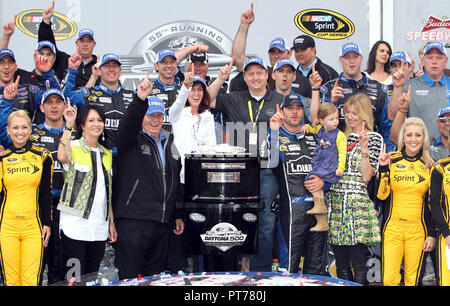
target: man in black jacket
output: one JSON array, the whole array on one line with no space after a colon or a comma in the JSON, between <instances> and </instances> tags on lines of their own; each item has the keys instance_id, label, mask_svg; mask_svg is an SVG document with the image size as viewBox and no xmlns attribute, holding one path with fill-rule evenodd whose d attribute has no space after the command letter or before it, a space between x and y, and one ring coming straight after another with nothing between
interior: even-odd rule
<instances>
[{"instance_id":1,"label":"man in black jacket","mask_svg":"<svg viewBox=\"0 0 450 306\"><path fill-rule=\"evenodd\" d=\"M177 194L179 187L179 174L181 167L180 157L173 142L173 136L162 129L163 120L165 114L163 101L157 97L153 96L148 97L152 90L152 85L147 76L137 87L137 93L133 97L133 101L128 107L120 124L117 138L118 156L118 169L116 182L113 191L113 206L118 236L116 251L116 265L119 270L119 279L134 278L140 275L145 276L159 273L164 271L168 253L170 226L173 222L176 214L175 209ZM173 232L177 235L182 234L184 229L183 219L176 218Z\"/></svg>"}]
</instances>

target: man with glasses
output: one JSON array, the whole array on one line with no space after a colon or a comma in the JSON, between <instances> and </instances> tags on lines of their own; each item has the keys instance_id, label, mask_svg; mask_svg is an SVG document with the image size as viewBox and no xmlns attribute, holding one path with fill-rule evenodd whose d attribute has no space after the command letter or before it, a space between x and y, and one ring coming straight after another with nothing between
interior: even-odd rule
<instances>
[{"instance_id":1,"label":"man with glasses","mask_svg":"<svg viewBox=\"0 0 450 306\"><path fill-rule=\"evenodd\" d=\"M423 60L424 74L418 78L412 79L407 79L407 73L402 69L393 75L394 88L389 105L389 113L391 118L393 118L391 133L391 139L396 141L401 127L407 117L419 117L424 120L431 140L436 139L440 136L438 128L434 123L436 115L442 107L449 105L450 101L450 78L443 73L448 62L448 57L445 49L442 43L438 42L429 42L426 46L424 53ZM406 92L410 92L410 99L406 98Z\"/></svg>"}]
</instances>

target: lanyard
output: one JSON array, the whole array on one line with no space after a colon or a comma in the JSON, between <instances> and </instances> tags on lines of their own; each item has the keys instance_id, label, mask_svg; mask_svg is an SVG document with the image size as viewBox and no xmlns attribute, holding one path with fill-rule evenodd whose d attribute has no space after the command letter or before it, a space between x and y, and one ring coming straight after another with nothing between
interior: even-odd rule
<instances>
[{"instance_id":1,"label":"lanyard","mask_svg":"<svg viewBox=\"0 0 450 306\"><path fill-rule=\"evenodd\" d=\"M253 117L253 112L251 104L251 100L248 100L248 106L250 118L253 124L253 127L255 127L257 122L262 108L264 104L264 99L263 99L260 104L255 120L254 122Z\"/></svg>"}]
</instances>

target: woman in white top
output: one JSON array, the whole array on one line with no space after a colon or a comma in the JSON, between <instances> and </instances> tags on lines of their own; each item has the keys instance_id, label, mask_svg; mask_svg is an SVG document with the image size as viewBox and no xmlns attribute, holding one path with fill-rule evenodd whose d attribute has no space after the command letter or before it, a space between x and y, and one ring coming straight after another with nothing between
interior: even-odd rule
<instances>
[{"instance_id":1,"label":"woman in white top","mask_svg":"<svg viewBox=\"0 0 450 306\"><path fill-rule=\"evenodd\" d=\"M112 164L112 153L104 145L104 138L103 134L106 118L103 112L94 105L88 104L82 107L77 118L77 111L76 106L72 107L69 101L63 114L66 122L65 131L61 138L57 157L63 166L66 173L64 186L58 208L60 212L60 233L63 243L64 255L68 269L72 274L67 276L69 282L71 277L75 277L76 282L80 281L79 276L86 275L95 279L104 255L107 238L111 243L116 241L117 236L111 204ZM75 119L82 131L82 138L70 141L71 131L75 124Z\"/></svg>"},{"instance_id":2,"label":"woman in white top","mask_svg":"<svg viewBox=\"0 0 450 306\"><path fill-rule=\"evenodd\" d=\"M169 117L172 124L174 135L174 142L182 158L182 167L180 175L181 184L184 184L184 158L185 154L195 151L198 146L207 145L216 145L215 123L213 115L209 110L209 97L205 80L200 77L194 76L193 70L185 74L184 84L180 90L176 100L169 110Z\"/></svg>"}]
</instances>

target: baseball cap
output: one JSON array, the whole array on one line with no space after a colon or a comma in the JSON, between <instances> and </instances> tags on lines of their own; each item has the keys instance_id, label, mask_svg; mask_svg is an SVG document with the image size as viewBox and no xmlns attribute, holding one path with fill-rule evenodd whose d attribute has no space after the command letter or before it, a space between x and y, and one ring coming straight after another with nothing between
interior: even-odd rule
<instances>
[{"instance_id":1,"label":"baseball cap","mask_svg":"<svg viewBox=\"0 0 450 306\"><path fill-rule=\"evenodd\" d=\"M310 47L315 47L315 42L313 38L307 35L300 35L295 38L293 42L293 47L290 49L300 48L298 49L304 50Z\"/></svg>"},{"instance_id":2,"label":"baseball cap","mask_svg":"<svg viewBox=\"0 0 450 306\"><path fill-rule=\"evenodd\" d=\"M150 115L154 113L161 113L164 115L166 115L164 107L164 102L159 98L155 96L151 96L149 97L148 98L148 108L145 115Z\"/></svg>"},{"instance_id":3,"label":"baseball cap","mask_svg":"<svg viewBox=\"0 0 450 306\"><path fill-rule=\"evenodd\" d=\"M442 108L441 108L439 112L437 117L440 117L445 114L450 113L450 106L446 106Z\"/></svg>"},{"instance_id":4,"label":"baseball cap","mask_svg":"<svg viewBox=\"0 0 450 306\"><path fill-rule=\"evenodd\" d=\"M94 37L94 32L90 29L81 29L79 32L79 34L77 40L81 39L84 35L88 35L94 40L95 40Z\"/></svg>"},{"instance_id":5,"label":"baseball cap","mask_svg":"<svg viewBox=\"0 0 450 306\"><path fill-rule=\"evenodd\" d=\"M54 88L53 88L45 91L43 95L41 100L41 104L43 104L49 96L53 95L57 95L62 98L65 103L66 101L66 100L62 91L58 89Z\"/></svg>"},{"instance_id":6,"label":"baseball cap","mask_svg":"<svg viewBox=\"0 0 450 306\"><path fill-rule=\"evenodd\" d=\"M428 42L426 46L424 51L424 55L428 53L431 49L438 49L439 52L444 55L447 56L446 50L445 49L442 43L438 42Z\"/></svg>"},{"instance_id":7,"label":"baseball cap","mask_svg":"<svg viewBox=\"0 0 450 306\"><path fill-rule=\"evenodd\" d=\"M206 89L207 87L206 81L202 78L198 76L194 76L193 81L193 83L198 82L200 82Z\"/></svg>"},{"instance_id":8,"label":"baseball cap","mask_svg":"<svg viewBox=\"0 0 450 306\"><path fill-rule=\"evenodd\" d=\"M161 62L164 58L168 56L173 56L177 61L177 58L174 51L170 49L161 49L157 54L157 63Z\"/></svg>"},{"instance_id":9,"label":"baseball cap","mask_svg":"<svg viewBox=\"0 0 450 306\"><path fill-rule=\"evenodd\" d=\"M298 102L301 104L301 105L303 109L304 105L301 97L295 94L291 94L284 96L282 104L280 106L281 110L284 107L286 107L293 104L293 103Z\"/></svg>"},{"instance_id":10,"label":"baseball cap","mask_svg":"<svg viewBox=\"0 0 450 306\"><path fill-rule=\"evenodd\" d=\"M266 66L262 59L258 57L253 57L248 59L247 59L244 65L244 70L243 68L244 72L248 66L253 64L257 64L264 68L266 70L267 70Z\"/></svg>"},{"instance_id":11,"label":"baseball cap","mask_svg":"<svg viewBox=\"0 0 450 306\"><path fill-rule=\"evenodd\" d=\"M403 61L403 62L411 64L411 60L410 57L407 52L401 51L396 51L391 55L389 63L391 63L395 60Z\"/></svg>"},{"instance_id":12,"label":"baseball cap","mask_svg":"<svg viewBox=\"0 0 450 306\"><path fill-rule=\"evenodd\" d=\"M282 66L287 65L293 68L294 72L296 69L293 63L293 62L287 59L281 59L277 61L274 67L273 71L275 71L281 68Z\"/></svg>"},{"instance_id":13,"label":"baseball cap","mask_svg":"<svg viewBox=\"0 0 450 306\"><path fill-rule=\"evenodd\" d=\"M40 41L37 46L36 49L38 51L45 47L46 47L50 48L52 52L56 55L56 49L55 45L51 42L47 40L43 40L45 41Z\"/></svg>"},{"instance_id":14,"label":"baseball cap","mask_svg":"<svg viewBox=\"0 0 450 306\"><path fill-rule=\"evenodd\" d=\"M361 50L358 45L352 42L350 42L342 45L340 52L340 57L346 56L345 55L349 52L354 52L358 54L358 55L362 55L362 54Z\"/></svg>"},{"instance_id":15,"label":"baseball cap","mask_svg":"<svg viewBox=\"0 0 450 306\"><path fill-rule=\"evenodd\" d=\"M102 56L101 62L99 66L100 67L104 65L107 62L111 60L115 61L120 65L122 64L118 55L111 53L107 53Z\"/></svg>"},{"instance_id":16,"label":"baseball cap","mask_svg":"<svg viewBox=\"0 0 450 306\"><path fill-rule=\"evenodd\" d=\"M1 59L6 56L10 56L15 63L15 59L13 51L7 48L3 48L1 49L0 50L0 59Z\"/></svg>"},{"instance_id":17,"label":"baseball cap","mask_svg":"<svg viewBox=\"0 0 450 306\"><path fill-rule=\"evenodd\" d=\"M193 53L188 56L188 61L192 63L193 62L198 61L206 64L207 62L208 64L208 53L204 52L206 53Z\"/></svg>"},{"instance_id":18,"label":"baseball cap","mask_svg":"<svg viewBox=\"0 0 450 306\"><path fill-rule=\"evenodd\" d=\"M268 52L269 51L274 48L276 48L280 50L282 52L284 52L289 49L286 46L286 41L285 39L281 37L276 37L278 38L274 38L270 43L269 48Z\"/></svg>"}]
</instances>

